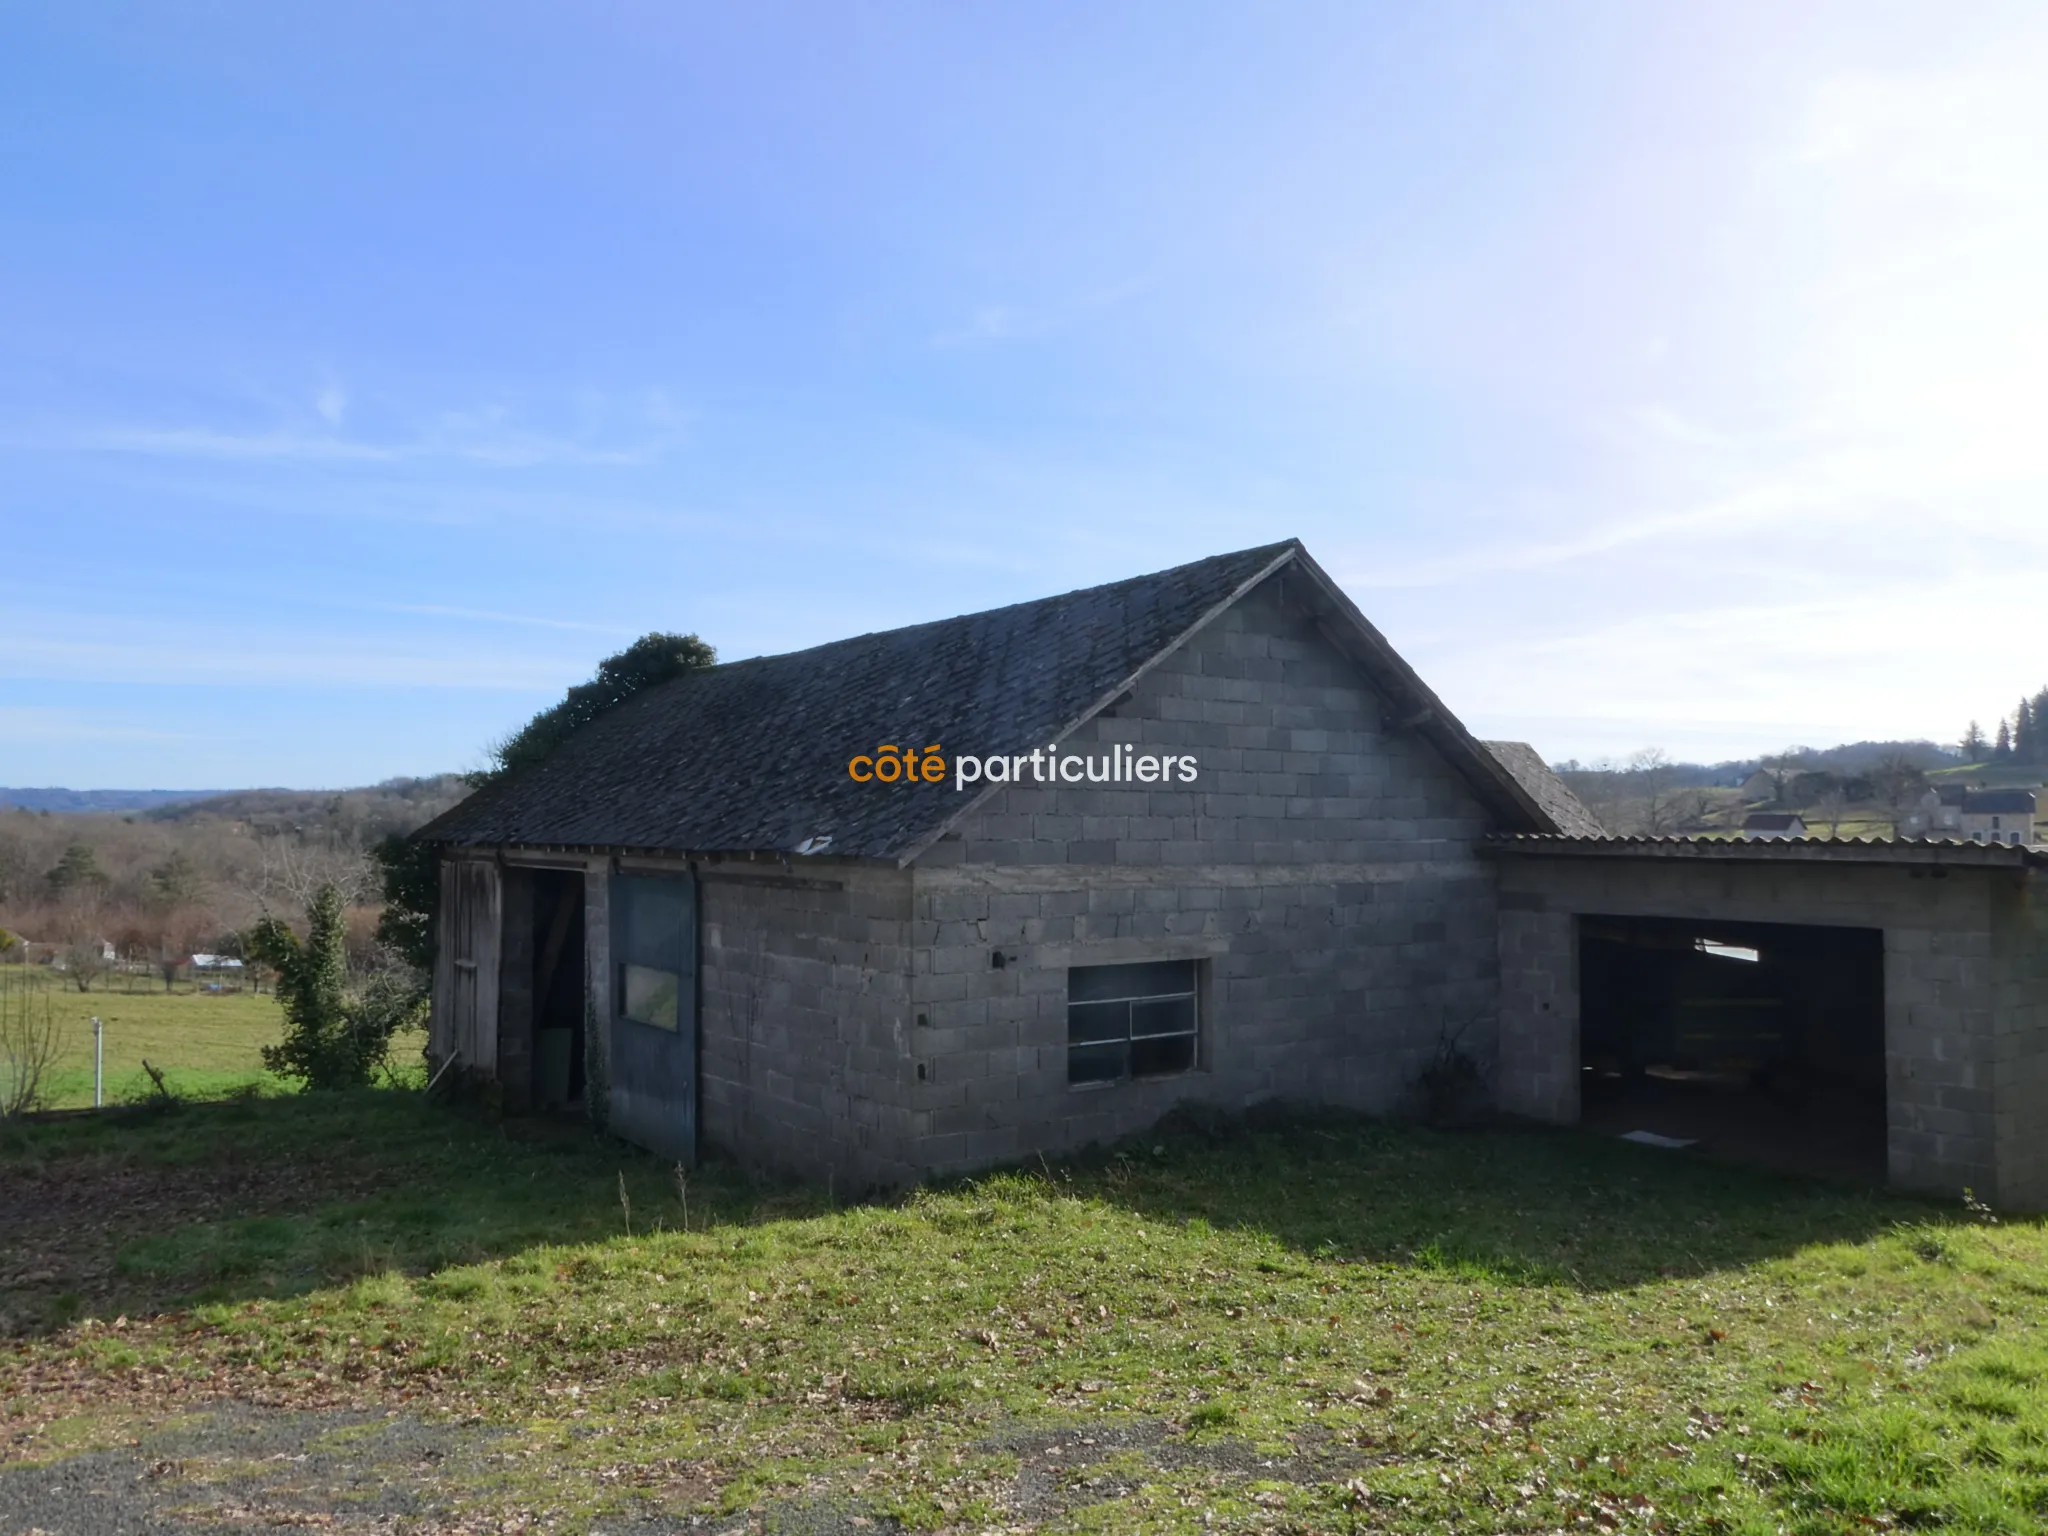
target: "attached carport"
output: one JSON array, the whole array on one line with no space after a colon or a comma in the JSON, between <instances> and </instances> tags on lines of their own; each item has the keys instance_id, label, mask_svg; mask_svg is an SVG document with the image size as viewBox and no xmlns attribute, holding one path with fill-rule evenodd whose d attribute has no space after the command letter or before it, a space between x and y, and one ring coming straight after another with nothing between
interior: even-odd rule
<instances>
[{"instance_id":1,"label":"attached carport","mask_svg":"<svg viewBox=\"0 0 2048 1536\"><path fill-rule=\"evenodd\" d=\"M2034 849L1954 842L1525 837L1490 841L1499 876L1502 997L1498 1093L1503 1109L1543 1120L1609 1130L1644 1129L1786 1167L1883 1180L1898 1188L1958 1197L1965 1188L2008 1209L2048 1209L2048 856Z\"/></svg>"}]
</instances>

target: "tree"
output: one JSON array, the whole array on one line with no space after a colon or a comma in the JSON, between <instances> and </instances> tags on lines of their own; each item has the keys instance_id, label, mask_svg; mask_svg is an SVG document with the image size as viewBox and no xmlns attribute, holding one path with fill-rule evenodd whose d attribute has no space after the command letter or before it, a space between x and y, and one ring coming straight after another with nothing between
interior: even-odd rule
<instances>
[{"instance_id":1,"label":"tree","mask_svg":"<svg viewBox=\"0 0 2048 1536\"><path fill-rule=\"evenodd\" d=\"M197 869L182 851L174 851L168 858L151 869L149 876L150 887L157 901L168 909L189 905L198 900L203 890L203 882Z\"/></svg>"},{"instance_id":2,"label":"tree","mask_svg":"<svg viewBox=\"0 0 2048 1536\"><path fill-rule=\"evenodd\" d=\"M2012 757L2012 744L2011 733L2007 720L2000 719L1992 755L1993 761L2006 761Z\"/></svg>"},{"instance_id":3,"label":"tree","mask_svg":"<svg viewBox=\"0 0 2048 1536\"><path fill-rule=\"evenodd\" d=\"M47 992L24 977L0 983L0 1118L18 1116L41 1108L45 1097L45 1081L64 1052L64 1032L53 1013Z\"/></svg>"},{"instance_id":4,"label":"tree","mask_svg":"<svg viewBox=\"0 0 2048 1536\"><path fill-rule=\"evenodd\" d=\"M1628 761L1627 771L1634 782L1641 802L1641 824L1644 832L1651 836L1668 835L1676 830L1682 818L1682 810L1674 795L1675 769L1667 753L1662 748L1651 747L1638 750Z\"/></svg>"},{"instance_id":5,"label":"tree","mask_svg":"<svg viewBox=\"0 0 2048 1536\"><path fill-rule=\"evenodd\" d=\"M434 846L394 833L380 841L371 852L380 873L384 905L376 930L376 939L425 976L430 976L434 965L440 888L439 852Z\"/></svg>"},{"instance_id":6,"label":"tree","mask_svg":"<svg viewBox=\"0 0 2048 1536\"><path fill-rule=\"evenodd\" d=\"M1917 797L1926 790L1926 773L1898 754L1890 754L1882 759L1872 774L1872 782L1896 821L1908 801Z\"/></svg>"},{"instance_id":7,"label":"tree","mask_svg":"<svg viewBox=\"0 0 2048 1536\"><path fill-rule=\"evenodd\" d=\"M338 891L327 885L317 893L307 913L307 935L302 941L287 924L271 916L260 920L247 936L246 951L276 972L274 989L286 1016L286 1033L280 1044L262 1048L266 1070L302 1081L307 1089L320 1091L366 1085L384 1058L393 1034L418 1017L417 994L398 997L377 980L360 995L351 997L347 988L345 911Z\"/></svg>"},{"instance_id":8,"label":"tree","mask_svg":"<svg viewBox=\"0 0 2048 1536\"><path fill-rule=\"evenodd\" d=\"M1974 718L1969 724L1960 743L1962 754L1967 763L1976 764L1984 761L1988 748L1988 742L1980 725Z\"/></svg>"},{"instance_id":9,"label":"tree","mask_svg":"<svg viewBox=\"0 0 2048 1536\"><path fill-rule=\"evenodd\" d=\"M1816 801L1814 807L1814 820L1827 823L1829 838L1838 837L1841 823L1847 817L1849 798L1845 787L1838 783L1823 792Z\"/></svg>"},{"instance_id":10,"label":"tree","mask_svg":"<svg viewBox=\"0 0 2048 1536\"><path fill-rule=\"evenodd\" d=\"M28 855L20 839L10 834L0 833L0 902L6 902L23 893L29 881Z\"/></svg>"},{"instance_id":11,"label":"tree","mask_svg":"<svg viewBox=\"0 0 2048 1536\"><path fill-rule=\"evenodd\" d=\"M1762 758L1759 763L1759 769L1766 774L1772 786L1771 804L1785 805L1790 784L1802 768L1804 749L1790 748L1785 751Z\"/></svg>"},{"instance_id":12,"label":"tree","mask_svg":"<svg viewBox=\"0 0 2048 1536\"><path fill-rule=\"evenodd\" d=\"M81 994L89 992L91 985L109 969L103 942L95 938L82 938L66 946L62 955L65 971Z\"/></svg>"},{"instance_id":13,"label":"tree","mask_svg":"<svg viewBox=\"0 0 2048 1536\"><path fill-rule=\"evenodd\" d=\"M470 776L479 787L498 781L545 758L579 728L638 693L689 671L714 665L715 650L696 636L656 632L645 635L624 650L604 659L590 682L570 687L563 701L534 715L526 725L489 749L490 765Z\"/></svg>"},{"instance_id":14,"label":"tree","mask_svg":"<svg viewBox=\"0 0 2048 1536\"><path fill-rule=\"evenodd\" d=\"M67 845L57 864L46 872L45 879L52 895L60 899L75 895L93 894L107 886L109 877L98 865L93 848L86 843L75 841Z\"/></svg>"}]
</instances>

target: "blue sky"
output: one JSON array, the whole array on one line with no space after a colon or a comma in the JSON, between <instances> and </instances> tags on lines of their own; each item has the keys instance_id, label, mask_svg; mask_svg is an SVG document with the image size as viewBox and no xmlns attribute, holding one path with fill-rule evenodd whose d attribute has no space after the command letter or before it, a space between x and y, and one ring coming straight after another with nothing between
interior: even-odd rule
<instances>
[{"instance_id":1,"label":"blue sky","mask_svg":"<svg viewBox=\"0 0 2048 1536\"><path fill-rule=\"evenodd\" d=\"M1687 758L1876 735L1952 737L2048 681L2048 432L2048 12L2035 5L1193 5L40 5L0 15L0 784L108 786L338 785L457 767L645 629L694 629L732 659L1041 595L1297 534L1473 728L1586 759L1654 743Z\"/></svg>"}]
</instances>

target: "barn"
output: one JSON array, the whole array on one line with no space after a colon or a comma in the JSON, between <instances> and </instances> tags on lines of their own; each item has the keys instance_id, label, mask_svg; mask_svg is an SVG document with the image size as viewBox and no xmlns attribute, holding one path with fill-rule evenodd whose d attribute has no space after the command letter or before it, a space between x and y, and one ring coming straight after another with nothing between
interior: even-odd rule
<instances>
[{"instance_id":1,"label":"barn","mask_svg":"<svg viewBox=\"0 0 2048 1536\"><path fill-rule=\"evenodd\" d=\"M2017 1203L2048 1203L2048 1170L2019 1109L2048 1066L2048 967L2040 919L2044 860L2023 847L1611 840L1528 746L1475 740L1302 547L1290 540L1058 597L706 669L647 690L583 728L541 763L479 791L419 834L441 853L442 893L430 1052L523 1113L577 1104L621 1136L681 1162L709 1151L849 1187L883 1187L1113 1140L1188 1102L1232 1110L1276 1098L1392 1114L1416 1108L1450 1061L1501 1109L1544 1121L1676 1125L1769 1159Z\"/></svg>"}]
</instances>

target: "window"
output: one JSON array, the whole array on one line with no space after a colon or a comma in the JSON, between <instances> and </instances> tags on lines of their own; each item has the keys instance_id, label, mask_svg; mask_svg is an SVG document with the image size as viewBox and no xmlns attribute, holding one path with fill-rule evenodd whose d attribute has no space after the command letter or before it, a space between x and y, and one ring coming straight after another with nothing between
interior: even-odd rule
<instances>
[{"instance_id":1,"label":"window","mask_svg":"<svg viewBox=\"0 0 2048 1536\"><path fill-rule=\"evenodd\" d=\"M1753 963L1761 962L1760 951L1754 947L1734 945L1706 938L1698 938L1694 940L1694 950L1715 957Z\"/></svg>"},{"instance_id":2,"label":"window","mask_svg":"<svg viewBox=\"0 0 2048 1536\"><path fill-rule=\"evenodd\" d=\"M1100 1083L1173 1074L1193 1069L1197 1056L1196 961L1184 960L1113 966L1075 967L1068 971L1069 1084Z\"/></svg>"},{"instance_id":3,"label":"window","mask_svg":"<svg viewBox=\"0 0 2048 1536\"><path fill-rule=\"evenodd\" d=\"M621 966L621 1012L624 1017L672 1031L679 1028L680 975L673 971L627 963Z\"/></svg>"},{"instance_id":4,"label":"window","mask_svg":"<svg viewBox=\"0 0 2048 1536\"><path fill-rule=\"evenodd\" d=\"M618 1017L674 1034L694 1025L695 941L694 888L687 880L622 876L614 879L615 1007Z\"/></svg>"}]
</instances>

